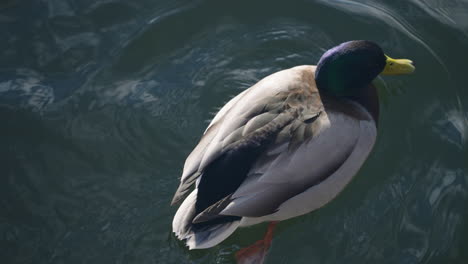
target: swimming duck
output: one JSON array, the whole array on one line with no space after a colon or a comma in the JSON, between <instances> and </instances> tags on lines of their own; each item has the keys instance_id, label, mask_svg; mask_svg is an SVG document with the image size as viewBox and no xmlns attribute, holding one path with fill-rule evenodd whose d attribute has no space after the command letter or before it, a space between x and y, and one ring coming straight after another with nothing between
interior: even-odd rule
<instances>
[{"instance_id":1,"label":"swimming duck","mask_svg":"<svg viewBox=\"0 0 468 264\"><path fill-rule=\"evenodd\" d=\"M316 66L308 65L299 66L277 72L266 77L228 102L216 115L206 130L200 141L185 161L181 182L174 196L172 204L183 201L173 219L172 228L178 239L184 240L190 249L199 249L212 247L223 241L238 228L265 222L279 221L302 215L322 207L339 194L352 179L368 156L376 140L379 115L379 103L376 89L371 83L379 74L394 75L412 73L415 68L409 59L393 59L386 55L378 45L370 41L358 40L343 43L325 52Z\"/></svg>"}]
</instances>

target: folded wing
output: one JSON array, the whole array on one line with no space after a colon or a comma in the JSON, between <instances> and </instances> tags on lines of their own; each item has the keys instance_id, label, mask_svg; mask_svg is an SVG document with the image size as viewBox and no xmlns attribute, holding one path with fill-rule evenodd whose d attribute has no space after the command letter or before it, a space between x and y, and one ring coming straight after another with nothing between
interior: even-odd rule
<instances>
[{"instance_id":1,"label":"folded wing","mask_svg":"<svg viewBox=\"0 0 468 264\"><path fill-rule=\"evenodd\" d=\"M239 95L222 108L213 120L198 145L187 159L180 185L173 199L174 204L187 194L193 184L197 184L197 194L193 224L201 226L246 217L258 217L274 213L284 202L326 179L344 163L352 152L359 138L360 128L360 120L350 115L346 115L331 108L326 111L313 81L313 67L303 66L273 74Z\"/></svg>"}]
</instances>

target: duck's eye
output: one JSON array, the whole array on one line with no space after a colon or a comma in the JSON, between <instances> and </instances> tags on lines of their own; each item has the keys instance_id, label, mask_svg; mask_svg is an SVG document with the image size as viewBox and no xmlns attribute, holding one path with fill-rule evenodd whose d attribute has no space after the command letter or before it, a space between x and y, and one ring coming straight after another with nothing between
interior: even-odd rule
<instances>
[{"instance_id":1,"label":"duck's eye","mask_svg":"<svg viewBox=\"0 0 468 264\"><path fill-rule=\"evenodd\" d=\"M393 64L393 62L389 63L390 66L394 65Z\"/></svg>"}]
</instances>

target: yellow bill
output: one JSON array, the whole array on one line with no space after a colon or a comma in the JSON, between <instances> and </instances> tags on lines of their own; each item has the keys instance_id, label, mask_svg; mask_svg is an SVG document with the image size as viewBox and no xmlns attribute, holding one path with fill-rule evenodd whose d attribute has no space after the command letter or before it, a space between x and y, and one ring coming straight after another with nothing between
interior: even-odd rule
<instances>
[{"instance_id":1,"label":"yellow bill","mask_svg":"<svg viewBox=\"0 0 468 264\"><path fill-rule=\"evenodd\" d=\"M407 59L394 59L386 55L385 55L387 59L386 60L386 65L384 69L381 74L386 75L392 75L409 74L413 72L414 72L415 68L412 61Z\"/></svg>"}]
</instances>

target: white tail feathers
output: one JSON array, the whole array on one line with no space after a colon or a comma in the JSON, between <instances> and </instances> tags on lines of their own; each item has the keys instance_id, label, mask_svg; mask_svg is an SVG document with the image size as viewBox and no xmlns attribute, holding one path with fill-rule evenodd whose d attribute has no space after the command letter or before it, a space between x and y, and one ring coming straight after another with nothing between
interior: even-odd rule
<instances>
[{"instance_id":1,"label":"white tail feathers","mask_svg":"<svg viewBox=\"0 0 468 264\"><path fill-rule=\"evenodd\" d=\"M186 198L177 211L172 223L172 229L179 240L186 240L186 243L189 249L200 249L213 247L223 241L235 231L240 226L240 220L206 227L199 230L192 229L192 222L195 216L195 205L197 194L197 188L186 197Z\"/></svg>"}]
</instances>

